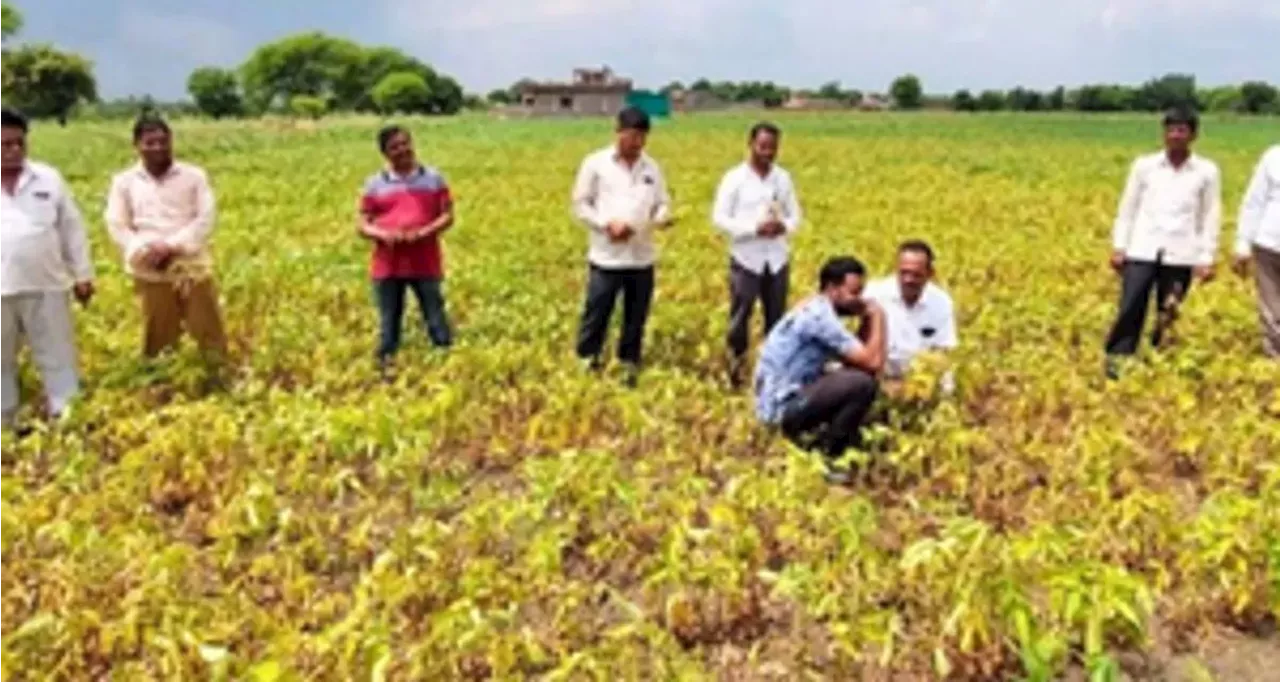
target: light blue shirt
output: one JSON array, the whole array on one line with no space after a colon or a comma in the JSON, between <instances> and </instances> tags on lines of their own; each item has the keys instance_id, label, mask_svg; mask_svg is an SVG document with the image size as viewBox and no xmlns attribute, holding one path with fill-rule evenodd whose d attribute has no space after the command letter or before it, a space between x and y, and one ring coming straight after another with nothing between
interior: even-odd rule
<instances>
[{"instance_id":1,"label":"light blue shirt","mask_svg":"<svg viewBox=\"0 0 1280 682\"><path fill-rule=\"evenodd\" d=\"M819 378L823 371L824 364L834 356L843 356L861 345L860 340L845 327L828 297L818 295L789 312L773 329L763 345L755 375L756 416L763 422L769 424L779 424L787 410L800 396L801 389Z\"/></svg>"}]
</instances>

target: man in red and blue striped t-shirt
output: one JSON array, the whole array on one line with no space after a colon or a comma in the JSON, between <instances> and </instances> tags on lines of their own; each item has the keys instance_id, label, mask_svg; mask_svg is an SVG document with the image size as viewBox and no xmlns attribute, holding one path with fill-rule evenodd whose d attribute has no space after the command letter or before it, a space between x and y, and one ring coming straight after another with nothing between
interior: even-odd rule
<instances>
[{"instance_id":1,"label":"man in red and blue striped t-shirt","mask_svg":"<svg viewBox=\"0 0 1280 682\"><path fill-rule=\"evenodd\" d=\"M419 302L429 337L437 347L451 346L452 336L441 290L443 267L439 235L453 224L452 199L442 174L417 162L409 132L398 126L388 126L378 133L378 145L387 161L387 167L371 176L365 183L359 209L362 217L360 233L374 243L371 271L380 319L380 340L377 356L384 369L399 347L406 289L412 289Z\"/></svg>"}]
</instances>

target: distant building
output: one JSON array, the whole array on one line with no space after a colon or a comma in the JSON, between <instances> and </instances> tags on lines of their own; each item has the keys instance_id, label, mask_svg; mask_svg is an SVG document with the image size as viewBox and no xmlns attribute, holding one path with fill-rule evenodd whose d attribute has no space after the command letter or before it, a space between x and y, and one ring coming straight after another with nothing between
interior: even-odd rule
<instances>
[{"instance_id":1,"label":"distant building","mask_svg":"<svg viewBox=\"0 0 1280 682\"><path fill-rule=\"evenodd\" d=\"M626 106L627 96L632 90L632 80L615 76L608 66L598 69L579 68L574 70L572 82L539 82L524 80L517 84L520 108L533 115L615 115Z\"/></svg>"}]
</instances>

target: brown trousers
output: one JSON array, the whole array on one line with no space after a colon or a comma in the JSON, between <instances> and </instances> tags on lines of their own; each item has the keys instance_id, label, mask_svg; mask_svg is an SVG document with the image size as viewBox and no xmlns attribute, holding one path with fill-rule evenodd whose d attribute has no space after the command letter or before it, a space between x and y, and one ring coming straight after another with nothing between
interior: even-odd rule
<instances>
[{"instance_id":1,"label":"brown trousers","mask_svg":"<svg viewBox=\"0 0 1280 682\"><path fill-rule=\"evenodd\" d=\"M1269 357L1280 359L1280 253L1259 247L1254 245L1253 250L1258 301L1259 320L1263 335L1264 350Z\"/></svg>"},{"instance_id":2,"label":"brown trousers","mask_svg":"<svg viewBox=\"0 0 1280 682\"><path fill-rule=\"evenodd\" d=\"M135 290L141 305L144 322L144 355L154 357L166 349L176 346L182 335L184 326L205 353L225 358L227 351L227 341L222 322L216 287L212 279L193 282L183 289L171 282L155 282L135 279Z\"/></svg>"}]
</instances>

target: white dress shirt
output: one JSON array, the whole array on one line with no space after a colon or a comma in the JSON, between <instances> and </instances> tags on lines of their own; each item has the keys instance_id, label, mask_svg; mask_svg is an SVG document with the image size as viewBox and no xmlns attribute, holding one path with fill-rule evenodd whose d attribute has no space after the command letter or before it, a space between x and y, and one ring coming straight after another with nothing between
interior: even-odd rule
<instances>
[{"instance_id":1,"label":"white dress shirt","mask_svg":"<svg viewBox=\"0 0 1280 682\"><path fill-rule=\"evenodd\" d=\"M1239 213L1235 253L1242 256L1248 255L1254 245L1276 252L1280 252L1280 143L1270 147L1263 155L1254 172Z\"/></svg>"},{"instance_id":2,"label":"white dress shirt","mask_svg":"<svg viewBox=\"0 0 1280 682\"><path fill-rule=\"evenodd\" d=\"M573 215L590 230L588 260L595 266L607 269L640 268L652 266L656 259L656 250L653 239L654 229L670 217L670 199L664 177L656 161L644 152L630 167L618 155L616 147L611 145L587 156L581 164L572 193ZM634 232L626 241L612 242L607 233L607 225L612 221L621 221L630 226Z\"/></svg>"},{"instance_id":3,"label":"white dress shirt","mask_svg":"<svg viewBox=\"0 0 1280 682\"><path fill-rule=\"evenodd\" d=\"M204 278L212 272L212 257L208 242L215 223L216 203L207 174L203 169L191 164L175 161L162 178L153 177L140 162L115 175L108 196L105 218L109 232L123 252L126 272L139 279L151 281L165 281L187 277ZM157 271L144 264L138 257L150 244L162 242L179 251L173 263L164 271Z\"/></svg>"},{"instance_id":4,"label":"white dress shirt","mask_svg":"<svg viewBox=\"0 0 1280 682\"><path fill-rule=\"evenodd\" d=\"M740 266L754 273L777 272L788 262L789 254L788 236L794 234L801 221L802 215L790 174L775 163L763 178L747 161L726 172L719 185L714 204L712 218L714 225L731 237L731 256ZM771 211L775 211L786 230L784 234L771 238L760 237L757 233L758 226L770 218Z\"/></svg>"},{"instance_id":5,"label":"white dress shirt","mask_svg":"<svg viewBox=\"0 0 1280 682\"><path fill-rule=\"evenodd\" d=\"M933 283L927 283L918 301L910 306L904 301L897 277L888 277L868 283L863 296L880 304L885 312L887 331L887 351L886 374L892 378L899 378L904 375L912 358L923 351L935 349L949 350L958 347L953 301L945 291Z\"/></svg>"},{"instance_id":6,"label":"white dress shirt","mask_svg":"<svg viewBox=\"0 0 1280 682\"><path fill-rule=\"evenodd\" d=\"M66 291L74 282L85 282L93 280L94 270L83 218L62 176L52 166L28 160L11 194L1 192L3 204L0 216L3 266L0 270L0 288L5 296L21 293Z\"/></svg>"},{"instance_id":7,"label":"white dress shirt","mask_svg":"<svg viewBox=\"0 0 1280 682\"><path fill-rule=\"evenodd\" d=\"M1139 157L1132 164L1113 229L1113 248L1132 260L1154 262L1159 257L1162 263L1177 266L1208 266L1215 262L1221 219L1221 178L1217 164L1192 153L1181 167L1175 168L1163 151Z\"/></svg>"}]
</instances>

